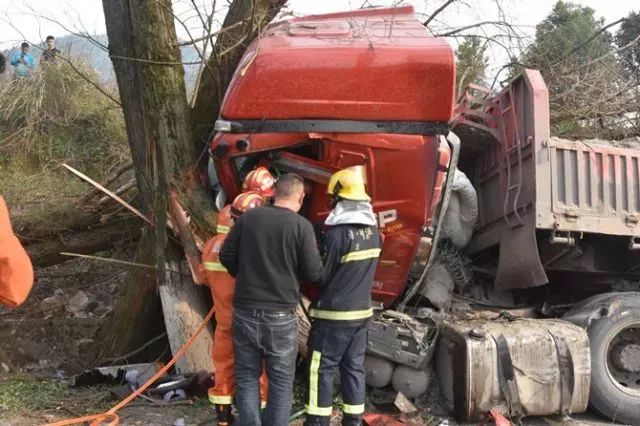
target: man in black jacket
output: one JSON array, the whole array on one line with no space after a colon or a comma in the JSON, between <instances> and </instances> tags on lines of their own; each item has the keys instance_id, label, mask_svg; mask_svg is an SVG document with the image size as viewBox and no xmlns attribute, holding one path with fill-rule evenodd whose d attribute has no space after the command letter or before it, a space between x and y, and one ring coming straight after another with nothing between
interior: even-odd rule
<instances>
[{"instance_id":1,"label":"man in black jacket","mask_svg":"<svg viewBox=\"0 0 640 426\"><path fill-rule=\"evenodd\" d=\"M334 207L324 224L329 226L324 238L324 272L319 297L311 306L310 315L313 319L309 340L309 378L306 399L307 425L329 425L333 399L333 380L336 368L340 368L343 402L343 425L360 425L364 411L365 385L364 359L367 342L367 323L373 312L371 305L371 293L374 276L381 250L381 241L376 220L365 187L362 167L344 169L331 176L327 192L334 197Z\"/></svg>"},{"instance_id":2,"label":"man in black jacket","mask_svg":"<svg viewBox=\"0 0 640 426\"><path fill-rule=\"evenodd\" d=\"M304 199L304 182L298 175L284 174L278 181L273 205L253 209L242 215L230 231L219 255L221 263L236 280L233 308L234 361L236 384L236 404L238 408L240 425L287 425L292 403L295 363L297 352L297 318L295 310L299 300L299 282L317 282L322 274L322 263L317 246L313 229L309 221L297 214ZM268 381L268 402L262 419L260 412L259 381L264 360Z\"/></svg>"}]
</instances>

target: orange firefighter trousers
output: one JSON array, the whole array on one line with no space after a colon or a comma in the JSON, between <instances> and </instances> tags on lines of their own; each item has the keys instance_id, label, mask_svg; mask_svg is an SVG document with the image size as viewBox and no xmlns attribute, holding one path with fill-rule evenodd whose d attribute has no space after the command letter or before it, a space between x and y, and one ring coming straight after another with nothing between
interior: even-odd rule
<instances>
[{"instance_id":1,"label":"orange firefighter trousers","mask_svg":"<svg viewBox=\"0 0 640 426\"><path fill-rule=\"evenodd\" d=\"M27 254L12 230L7 207L4 200L0 195L0 304L11 307L15 307L23 303L29 294L32 287L34 278L32 264Z\"/></svg>"},{"instance_id":2,"label":"orange firefighter trousers","mask_svg":"<svg viewBox=\"0 0 640 426\"><path fill-rule=\"evenodd\" d=\"M215 369L215 387L208 389L209 401L214 404L232 404L235 391L235 383L232 328L232 308L235 285L235 279L230 275L219 261L219 254L227 234L219 234L208 240L204 248L202 257L206 280L211 292L214 304L216 308L215 316L216 322L212 352L212 358ZM267 381L264 370L260 379L260 387L261 399L265 404L267 396Z\"/></svg>"}]
</instances>

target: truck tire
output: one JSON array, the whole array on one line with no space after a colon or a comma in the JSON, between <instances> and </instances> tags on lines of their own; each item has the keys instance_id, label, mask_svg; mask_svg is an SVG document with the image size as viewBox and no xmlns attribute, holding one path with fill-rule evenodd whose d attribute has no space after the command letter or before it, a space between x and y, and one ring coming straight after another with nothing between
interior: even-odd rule
<instances>
[{"instance_id":1,"label":"truck tire","mask_svg":"<svg viewBox=\"0 0 640 426\"><path fill-rule=\"evenodd\" d=\"M590 339L591 359L591 382L589 403L593 409L616 422L633 425L640 425L640 298L637 304L629 303L620 304L605 316L592 322L587 331Z\"/></svg>"}]
</instances>

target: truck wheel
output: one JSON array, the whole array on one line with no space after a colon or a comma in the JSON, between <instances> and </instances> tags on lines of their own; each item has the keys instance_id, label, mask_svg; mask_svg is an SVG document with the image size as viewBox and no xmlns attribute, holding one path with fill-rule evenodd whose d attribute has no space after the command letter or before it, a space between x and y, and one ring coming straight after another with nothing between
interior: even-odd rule
<instances>
[{"instance_id":1,"label":"truck wheel","mask_svg":"<svg viewBox=\"0 0 640 426\"><path fill-rule=\"evenodd\" d=\"M621 308L602 318L593 322L587 331L590 339L591 359L591 371L590 404L594 409L616 422L621 422L625 424L640 424L640 311L636 308L626 308Z\"/></svg>"}]
</instances>

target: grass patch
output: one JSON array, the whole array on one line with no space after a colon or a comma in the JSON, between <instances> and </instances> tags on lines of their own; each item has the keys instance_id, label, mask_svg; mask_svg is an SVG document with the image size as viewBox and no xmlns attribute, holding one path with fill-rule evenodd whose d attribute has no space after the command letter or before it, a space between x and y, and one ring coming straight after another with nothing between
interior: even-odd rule
<instances>
[{"instance_id":1,"label":"grass patch","mask_svg":"<svg viewBox=\"0 0 640 426\"><path fill-rule=\"evenodd\" d=\"M0 80L0 141L0 193L6 198L11 208L32 208L28 204L59 204L88 190L88 186L61 168L60 164L66 162L97 180L102 179L111 169L130 158L124 121L120 107L85 80L99 81L97 74L88 65L76 64L73 69L67 62L41 68L28 78ZM115 90L104 88L108 93ZM83 78L76 70L82 71Z\"/></svg>"},{"instance_id":2,"label":"grass patch","mask_svg":"<svg viewBox=\"0 0 640 426\"><path fill-rule=\"evenodd\" d=\"M90 388L79 390L69 388L68 380L42 379L36 379L24 377L15 377L7 379L0 380L0 412L7 417L29 414L31 416L37 413L55 413L59 415L61 410L66 414L77 415L84 415L90 413L104 411L110 407L110 395L108 389L103 387Z\"/></svg>"}]
</instances>

